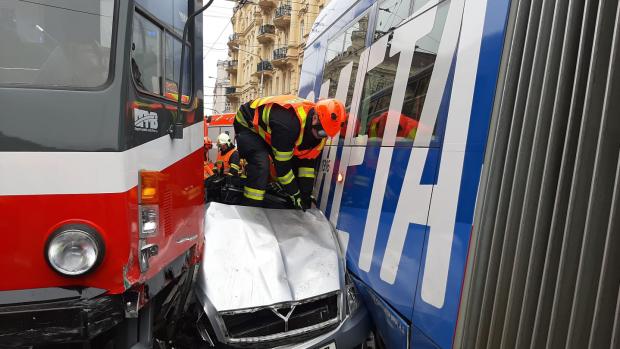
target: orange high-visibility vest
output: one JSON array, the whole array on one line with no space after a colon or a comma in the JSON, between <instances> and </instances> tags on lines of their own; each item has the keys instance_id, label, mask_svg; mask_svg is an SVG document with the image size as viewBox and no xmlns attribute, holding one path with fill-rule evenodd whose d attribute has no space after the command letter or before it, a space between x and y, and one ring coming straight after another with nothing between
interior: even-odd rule
<instances>
[{"instance_id":1,"label":"orange high-visibility vest","mask_svg":"<svg viewBox=\"0 0 620 349\"><path fill-rule=\"evenodd\" d=\"M304 159L316 159L320 154L326 142L326 138L322 139L320 143L313 148L305 150L301 150L297 147L302 143L307 117L307 113L316 105L312 102L293 95L281 95L256 99L250 105L255 111L252 124L253 130L257 133L271 146L271 131L269 127L269 116L273 103L287 109L293 109L300 123L300 132L294 145L293 153L297 158ZM259 115L258 107L264 106L262 115Z\"/></svg>"},{"instance_id":2,"label":"orange high-visibility vest","mask_svg":"<svg viewBox=\"0 0 620 349\"><path fill-rule=\"evenodd\" d=\"M396 136L406 138L413 140L417 132L418 126L418 121L414 119L403 114L401 114L399 120L399 124L397 134ZM384 112L379 116L375 118L369 122L368 132L368 136L372 138L382 138L384 134L385 127L387 122L388 112Z\"/></svg>"},{"instance_id":3,"label":"orange high-visibility vest","mask_svg":"<svg viewBox=\"0 0 620 349\"><path fill-rule=\"evenodd\" d=\"M236 148L230 151L229 151L224 155L222 155L218 150L218 156L216 162L216 166L219 172L223 167L223 172L224 174L228 174L230 169L230 159L233 153L237 152Z\"/></svg>"}]
</instances>

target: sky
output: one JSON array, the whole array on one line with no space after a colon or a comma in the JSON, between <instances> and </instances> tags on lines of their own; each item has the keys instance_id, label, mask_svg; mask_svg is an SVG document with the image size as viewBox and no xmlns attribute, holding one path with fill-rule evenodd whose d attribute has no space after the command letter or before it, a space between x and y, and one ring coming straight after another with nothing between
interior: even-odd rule
<instances>
[{"instance_id":1,"label":"sky","mask_svg":"<svg viewBox=\"0 0 620 349\"><path fill-rule=\"evenodd\" d=\"M215 85L215 77L217 73L217 60L228 60L228 49L227 44L229 35L233 33L231 19L233 8L236 2L225 0L215 0L211 6L203 13L203 50L205 111L206 114L210 114L214 111L210 109L213 105L213 89Z\"/></svg>"}]
</instances>

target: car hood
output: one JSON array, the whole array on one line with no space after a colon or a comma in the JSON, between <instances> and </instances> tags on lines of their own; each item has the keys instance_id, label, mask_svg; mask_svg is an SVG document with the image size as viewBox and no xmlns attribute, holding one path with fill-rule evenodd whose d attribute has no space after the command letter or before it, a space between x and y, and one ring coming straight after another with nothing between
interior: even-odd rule
<instances>
[{"instance_id":1,"label":"car hood","mask_svg":"<svg viewBox=\"0 0 620 349\"><path fill-rule=\"evenodd\" d=\"M216 312L260 307L282 303L299 301L339 290L344 280L344 272L338 245L331 224L319 210L315 209L305 211L268 209L210 203L206 209L205 232L205 247L196 290L198 298L205 308L212 306Z\"/></svg>"}]
</instances>

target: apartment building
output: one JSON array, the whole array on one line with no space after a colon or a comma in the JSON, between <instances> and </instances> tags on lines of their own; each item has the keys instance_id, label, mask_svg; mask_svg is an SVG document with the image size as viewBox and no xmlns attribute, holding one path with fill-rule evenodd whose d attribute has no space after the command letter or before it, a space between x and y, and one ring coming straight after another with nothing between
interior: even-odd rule
<instances>
[{"instance_id":1,"label":"apartment building","mask_svg":"<svg viewBox=\"0 0 620 349\"><path fill-rule=\"evenodd\" d=\"M211 110L207 110L207 114L211 114L226 113L232 112L231 106L227 99L225 94L227 89L230 85L230 83L227 71L228 61L224 60L217 60L217 73L216 78L215 85L213 89L213 106Z\"/></svg>"},{"instance_id":2,"label":"apartment building","mask_svg":"<svg viewBox=\"0 0 620 349\"><path fill-rule=\"evenodd\" d=\"M297 94L304 47L310 29L320 11L330 0L255 0L251 2L240 0L235 8L232 20L234 33L229 37L228 45L230 58L225 65L229 75L230 86L225 89L225 95L232 109L236 110L240 104L261 96L284 94Z\"/></svg>"}]
</instances>

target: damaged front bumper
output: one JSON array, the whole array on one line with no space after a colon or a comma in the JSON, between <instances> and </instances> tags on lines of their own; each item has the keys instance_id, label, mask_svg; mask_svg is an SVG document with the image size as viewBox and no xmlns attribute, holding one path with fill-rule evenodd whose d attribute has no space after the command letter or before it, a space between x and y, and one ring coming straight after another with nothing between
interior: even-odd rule
<instances>
[{"instance_id":1,"label":"damaged front bumper","mask_svg":"<svg viewBox=\"0 0 620 349\"><path fill-rule=\"evenodd\" d=\"M320 349L329 348L344 349L361 348L370 334L372 326L370 317L367 309L361 304L351 313L345 315L343 319L331 326L321 331L310 331L296 333L298 334L290 338L281 338L268 341L250 343L234 342L226 342L227 347L249 348L247 347L262 348L293 349ZM217 347L216 343L218 342L216 337L211 337L207 328L209 324L205 323L217 316L212 315L212 318L200 317L197 323L199 332L205 341L212 347Z\"/></svg>"},{"instance_id":2,"label":"damaged front bumper","mask_svg":"<svg viewBox=\"0 0 620 349\"><path fill-rule=\"evenodd\" d=\"M112 328L123 321L125 314L122 295L104 295L106 291L94 288L75 289L55 288L0 291L0 347L15 347L30 346L43 343L73 343L86 342Z\"/></svg>"},{"instance_id":3,"label":"damaged front bumper","mask_svg":"<svg viewBox=\"0 0 620 349\"><path fill-rule=\"evenodd\" d=\"M365 307L360 307L354 314L346 316L344 320L336 328L331 331L304 342L277 347L277 349L305 349L309 348L318 349L326 348L332 344L331 348L342 349L361 348L363 344L369 336L371 329L371 324L368 312Z\"/></svg>"}]
</instances>

